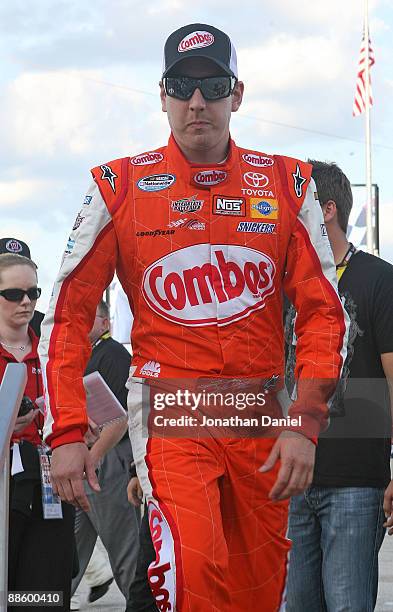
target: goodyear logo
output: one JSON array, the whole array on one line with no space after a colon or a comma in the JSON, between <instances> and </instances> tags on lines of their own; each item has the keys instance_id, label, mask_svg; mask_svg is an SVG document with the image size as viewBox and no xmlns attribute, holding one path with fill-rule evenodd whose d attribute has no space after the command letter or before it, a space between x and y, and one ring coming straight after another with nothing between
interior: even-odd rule
<instances>
[{"instance_id":1,"label":"goodyear logo","mask_svg":"<svg viewBox=\"0 0 393 612\"><path fill-rule=\"evenodd\" d=\"M252 218L262 218L266 220L276 220L278 217L278 210L279 208L277 199L269 198L250 198L250 209Z\"/></svg>"}]
</instances>

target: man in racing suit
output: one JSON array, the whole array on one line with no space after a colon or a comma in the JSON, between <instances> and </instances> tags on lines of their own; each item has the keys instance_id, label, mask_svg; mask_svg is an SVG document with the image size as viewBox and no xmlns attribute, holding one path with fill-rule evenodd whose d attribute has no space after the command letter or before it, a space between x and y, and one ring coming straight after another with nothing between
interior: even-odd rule
<instances>
[{"instance_id":1,"label":"man in racing suit","mask_svg":"<svg viewBox=\"0 0 393 612\"><path fill-rule=\"evenodd\" d=\"M105 163L91 170L94 179L71 233L44 326L41 354L47 389L46 438L53 449L52 476L54 487L63 499L87 508L83 485L84 472L92 488L99 489L82 436L86 428L85 397L81 378L89 355L88 335L97 305L115 270L129 299L135 320L132 332L133 353L128 401L131 439L139 479L147 499L151 534L157 557L149 569L149 580L159 611L223 612L263 609L267 612L280 609L284 590L289 543L286 536L288 497L305 489L311 481L316 437L327 422L327 401L339 376L345 355L346 318L336 291L335 270L309 165L298 160L239 148L229 136L230 115L240 107L244 85L237 78L236 54L228 35L207 24L190 24L172 33L165 44L161 102L172 131L168 145L142 154ZM201 390L200 379L227 386L236 378L242 388L281 391L283 370L282 289L297 307L297 394L284 430L271 427L264 439L259 430L249 437L217 435L199 425L186 428L186 435L165 433L145 437L142 428L142 392L151 384L173 389L186 378ZM277 394L270 391L269 411L280 411Z\"/></svg>"}]
</instances>

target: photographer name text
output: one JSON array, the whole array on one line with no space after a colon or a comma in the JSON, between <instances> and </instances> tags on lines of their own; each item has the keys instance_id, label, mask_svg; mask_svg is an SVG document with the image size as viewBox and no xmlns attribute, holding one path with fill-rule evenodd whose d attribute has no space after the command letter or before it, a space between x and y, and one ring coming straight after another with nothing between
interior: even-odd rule
<instances>
[{"instance_id":1,"label":"photographer name text","mask_svg":"<svg viewBox=\"0 0 393 612\"><path fill-rule=\"evenodd\" d=\"M263 415L258 418L244 418L239 415L235 415L228 417L209 417L202 414L200 419L189 415L182 415L178 417L165 417L162 415L155 415L153 420L156 427L249 427L301 427L302 423L302 416L294 417L290 417L274 418L267 415Z\"/></svg>"}]
</instances>

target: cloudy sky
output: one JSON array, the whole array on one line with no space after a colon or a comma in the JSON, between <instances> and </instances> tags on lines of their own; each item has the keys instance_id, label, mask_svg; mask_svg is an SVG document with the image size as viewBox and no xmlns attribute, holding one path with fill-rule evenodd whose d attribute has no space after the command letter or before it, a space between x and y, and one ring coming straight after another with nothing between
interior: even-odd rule
<instances>
[{"instance_id":1,"label":"cloudy sky","mask_svg":"<svg viewBox=\"0 0 393 612\"><path fill-rule=\"evenodd\" d=\"M0 91L3 102L0 119L1 139L0 196L1 236L17 236L29 243L33 257L39 266L40 283L44 290L40 309L45 309L67 238L90 180L89 168L124 155L134 154L165 144L168 134L165 115L160 111L157 84L160 76L163 44L169 32L186 23L208 22L228 32L237 47L240 77L245 81L246 91L242 109L233 117L232 134L238 144L267 152L335 161L341 166L353 183L363 183L365 175L364 119L351 117L363 19L363 0L246 0L240 3L233 0L200 0L192 3L181 0L92 0L14 0L0 5L0 17L2 69L0 76ZM371 35L376 57L372 75L375 104L372 111L373 179L380 186L381 255L393 263L393 182L391 178L393 153L393 0L370 0Z\"/></svg>"}]
</instances>

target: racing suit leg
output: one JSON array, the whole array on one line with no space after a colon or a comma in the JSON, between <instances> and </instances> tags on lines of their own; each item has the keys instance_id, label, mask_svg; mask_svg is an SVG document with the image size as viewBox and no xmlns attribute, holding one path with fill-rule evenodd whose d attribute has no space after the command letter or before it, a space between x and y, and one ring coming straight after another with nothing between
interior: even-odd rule
<instances>
[{"instance_id":1,"label":"racing suit leg","mask_svg":"<svg viewBox=\"0 0 393 612\"><path fill-rule=\"evenodd\" d=\"M275 612L281 609L285 587L287 570L287 557L291 542L286 538L288 511L288 501L273 502L267 497L276 479L279 465L267 473L262 473L258 470L267 458L275 441L269 438L249 439L242 438L229 441L225 446L226 476L221 483L221 503L223 527L229 555L228 577L227 582L231 599L231 612L241 612L262 609L266 612Z\"/></svg>"},{"instance_id":2,"label":"racing suit leg","mask_svg":"<svg viewBox=\"0 0 393 612\"><path fill-rule=\"evenodd\" d=\"M146 462L149 469L149 478L152 485L152 497L148 505L150 529L157 559L150 567L148 573L150 585L159 610L175 610L179 612L228 612L232 610L227 584L228 552L222 525L220 501L219 479L224 473L224 456L220 440L208 439L193 440L185 439L164 439L152 438L148 444Z\"/></svg>"},{"instance_id":3,"label":"racing suit leg","mask_svg":"<svg viewBox=\"0 0 393 612\"><path fill-rule=\"evenodd\" d=\"M291 544L285 537L287 526L287 502L271 502L267 496L276 479L279 465L267 473L258 472L274 445L275 439L229 439L208 437L197 439L148 437L142 426L142 385L134 379L127 384L130 390L128 398L131 440L139 479L148 502L149 525L156 556L148 571L149 582L159 610L182 612L242 612L259 608L263 600L266 612L279 611L285 586L287 554Z\"/></svg>"}]
</instances>

